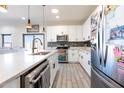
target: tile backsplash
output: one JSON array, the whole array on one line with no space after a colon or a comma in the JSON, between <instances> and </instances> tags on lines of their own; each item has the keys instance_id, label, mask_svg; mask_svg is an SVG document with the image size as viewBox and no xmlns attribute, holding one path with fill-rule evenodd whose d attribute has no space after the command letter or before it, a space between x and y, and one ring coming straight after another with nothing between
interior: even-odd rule
<instances>
[{"instance_id":1,"label":"tile backsplash","mask_svg":"<svg viewBox=\"0 0 124 93\"><path fill-rule=\"evenodd\" d=\"M67 42L66 44L71 47L86 47L84 46L90 47L90 41L84 41L86 42L81 41L83 42ZM48 47L57 47L58 44L59 46L60 42L58 43L59 42L48 42Z\"/></svg>"}]
</instances>

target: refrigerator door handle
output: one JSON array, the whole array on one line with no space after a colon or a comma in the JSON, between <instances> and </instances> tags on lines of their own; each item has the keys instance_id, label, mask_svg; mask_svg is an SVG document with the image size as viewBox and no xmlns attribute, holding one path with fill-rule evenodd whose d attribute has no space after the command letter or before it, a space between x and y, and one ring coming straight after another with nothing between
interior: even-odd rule
<instances>
[{"instance_id":1,"label":"refrigerator door handle","mask_svg":"<svg viewBox=\"0 0 124 93\"><path fill-rule=\"evenodd\" d=\"M103 60L103 64L105 68L107 60L108 52L108 46L104 43L106 42L105 39L105 21L104 10L104 6L102 6L103 10L102 17L102 50Z\"/></svg>"},{"instance_id":2,"label":"refrigerator door handle","mask_svg":"<svg viewBox=\"0 0 124 93\"><path fill-rule=\"evenodd\" d=\"M100 65L102 65L102 40L101 42L102 38L101 39L102 35L102 31L101 28L102 16L100 11L99 15L98 24L98 48L99 54L98 52L99 57Z\"/></svg>"},{"instance_id":3,"label":"refrigerator door handle","mask_svg":"<svg viewBox=\"0 0 124 93\"><path fill-rule=\"evenodd\" d=\"M104 52L105 50L104 59L104 66L106 66L107 59L108 53L108 46L106 46Z\"/></svg>"},{"instance_id":4,"label":"refrigerator door handle","mask_svg":"<svg viewBox=\"0 0 124 93\"><path fill-rule=\"evenodd\" d=\"M102 64L102 60L100 52L100 32L98 30L98 54L100 62L100 66Z\"/></svg>"}]
</instances>

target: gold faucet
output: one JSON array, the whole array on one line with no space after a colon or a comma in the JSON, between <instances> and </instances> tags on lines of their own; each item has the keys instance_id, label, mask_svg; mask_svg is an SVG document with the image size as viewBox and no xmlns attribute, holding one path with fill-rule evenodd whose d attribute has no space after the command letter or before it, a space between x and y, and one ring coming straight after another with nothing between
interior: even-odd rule
<instances>
[{"instance_id":1,"label":"gold faucet","mask_svg":"<svg viewBox=\"0 0 124 93\"><path fill-rule=\"evenodd\" d=\"M35 38L33 39L32 48L32 53L34 53L34 49L38 49L36 48L35 47L35 40L39 40L41 45L42 45L42 42L40 38Z\"/></svg>"}]
</instances>

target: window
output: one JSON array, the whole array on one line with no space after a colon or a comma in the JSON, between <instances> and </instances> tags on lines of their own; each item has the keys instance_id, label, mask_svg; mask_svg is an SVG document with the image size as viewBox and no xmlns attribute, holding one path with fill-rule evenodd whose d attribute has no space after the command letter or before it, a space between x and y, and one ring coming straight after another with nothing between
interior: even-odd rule
<instances>
[{"instance_id":1,"label":"window","mask_svg":"<svg viewBox=\"0 0 124 93\"><path fill-rule=\"evenodd\" d=\"M12 48L12 38L11 34L2 34L2 47L7 48Z\"/></svg>"},{"instance_id":2,"label":"window","mask_svg":"<svg viewBox=\"0 0 124 93\"><path fill-rule=\"evenodd\" d=\"M34 44L37 45L36 47L40 48L40 49L44 49L45 48L45 37L44 34L23 34L23 47L26 48L28 50L32 49L32 43L34 38L39 38L42 41L42 45L39 43L39 47L38 47L38 44ZM39 41L38 42L39 42ZM36 43L36 42L35 43Z\"/></svg>"}]
</instances>

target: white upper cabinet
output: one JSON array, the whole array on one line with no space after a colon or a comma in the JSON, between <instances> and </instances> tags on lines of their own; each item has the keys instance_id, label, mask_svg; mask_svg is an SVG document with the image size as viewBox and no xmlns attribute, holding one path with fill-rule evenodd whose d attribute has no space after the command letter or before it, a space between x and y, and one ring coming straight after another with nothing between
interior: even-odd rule
<instances>
[{"instance_id":1,"label":"white upper cabinet","mask_svg":"<svg viewBox=\"0 0 124 93\"><path fill-rule=\"evenodd\" d=\"M67 26L48 26L47 29L47 42L56 42L57 40L57 35L61 35L66 34L68 35Z\"/></svg>"},{"instance_id":2,"label":"white upper cabinet","mask_svg":"<svg viewBox=\"0 0 124 93\"><path fill-rule=\"evenodd\" d=\"M69 36L68 34L69 41L76 41L76 30L75 32L76 27L74 26L68 26L68 32Z\"/></svg>"},{"instance_id":3,"label":"white upper cabinet","mask_svg":"<svg viewBox=\"0 0 124 93\"><path fill-rule=\"evenodd\" d=\"M83 33L82 26L76 26L76 41L83 41Z\"/></svg>"},{"instance_id":4,"label":"white upper cabinet","mask_svg":"<svg viewBox=\"0 0 124 93\"><path fill-rule=\"evenodd\" d=\"M57 35L55 36L59 35L68 34L67 27L68 26L54 26L54 29L56 33L53 33Z\"/></svg>"},{"instance_id":5,"label":"white upper cabinet","mask_svg":"<svg viewBox=\"0 0 124 93\"><path fill-rule=\"evenodd\" d=\"M83 25L83 41L85 41L90 40L91 36L91 32L90 21L90 16Z\"/></svg>"},{"instance_id":6,"label":"white upper cabinet","mask_svg":"<svg viewBox=\"0 0 124 93\"><path fill-rule=\"evenodd\" d=\"M82 27L80 26L68 26L68 31L69 37L69 41L76 41L76 42L84 40L83 39L83 34Z\"/></svg>"},{"instance_id":7,"label":"white upper cabinet","mask_svg":"<svg viewBox=\"0 0 124 93\"><path fill-rule=\"evenodd\" d=\"M68 35L69 41L78 42L78 41L82 41L83 39L83 31L81 26L79 25L73 25L71 26L48 26L47 29L47 42L56 42L57 40L56 39L57 35L61 35L65 34Z\"/></svg>"},{"instance_id":8,"label":"white upper cabinet","mask_svg":"<svg viewBox=\"0 0 124 93\"><path fill-rule=\"evenodd\" d=\"M50 26L48 27L47 28L47 42L56 42L56 33L55 35L56 32L55 27L51 26Z\"/></svg>"}]
</instances>

